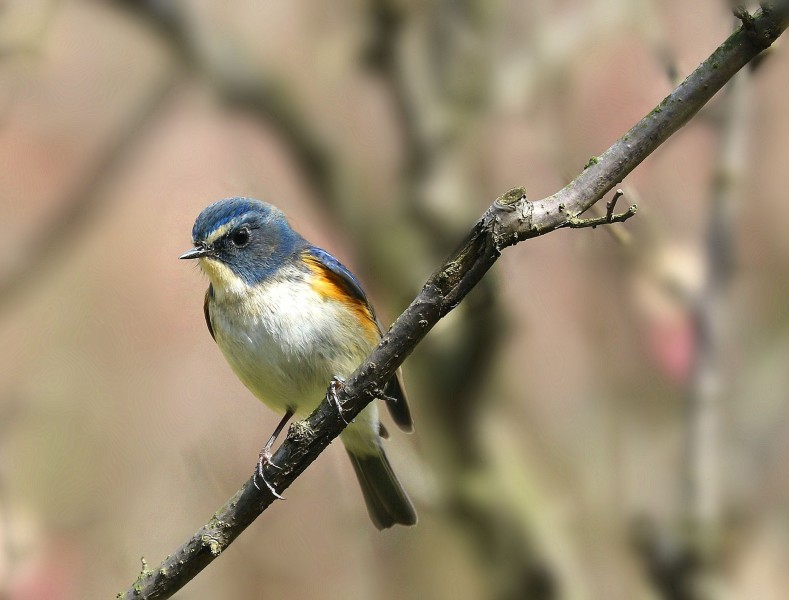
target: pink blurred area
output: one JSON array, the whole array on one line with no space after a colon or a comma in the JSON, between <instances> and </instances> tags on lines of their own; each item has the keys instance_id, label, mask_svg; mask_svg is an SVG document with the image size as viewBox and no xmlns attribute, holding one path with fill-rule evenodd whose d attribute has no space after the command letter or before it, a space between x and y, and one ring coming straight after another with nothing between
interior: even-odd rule
<instances>
[{"instance_id":1,"label":"pink blurred area","mask_svg":"<svg viewBox=\"0 0 789 600\"><path fill-rule=\"evenodd\" d=\"M247 194L279 205L304 237L332 252L359 275L387 325L404 308L431 272L496 196L519 184L535 199L555 192L672 90L663 57L684 77L729 34L733 20L720 1L470 2L201 2L137 10L125 2L4 2L0 14L0 455L0 595L14 600L110 598L133 583L144 557L151 568L188 538L251 474L259 449L279 419L236 380L206 330L201 309L206 279L177 256L190 247L191 223L204 206L223 197ZM212 565L176 598L503 598L495 568L509 576L507 543L528 546L563 595L543 597L633 598L652 588L632 548L629 526L643 515L661 526L682 515L683 408L697 351L685 310L651 273L659 273L692 290L699 286L707 211L719 139L715 102L623 181L623 206L638 201L640 214L622 227L651 257L644 268L603 229L558 232L506 251L489 276L502 329L475 386L474 437L485 467L461 472L438 428L445 420L432 405L459 345L470 343L458 333L479 308L466 304L437 328L404 365L417 424L414 436L394 433L386 448L420 512L418 527L379 533L370 523L343 450L332 447ZM768 60L745 80L747 125L736 211L735 270L724 296L721 378L720 493L727 530L724 582L735 598L786 598L789 540L782 508L789 498L787 364L789 357L789 205L786 200L789 86L787 40L780 40ZM404 124L392 86L364 61L381 32L371 25L378 5L393 7L406 23L396 41L400 91L421 121ZM225 92L248 81L269 83L297 116L295 132ZM512 514L518 525L495 533L449 501L453 493L494 513ZM321 184L293 141L302 128L321 145L332 176ZM422 164L430 175L410 182L409 153L414 142L434 154ZM482 539L502 556L486 566ZM175 21L186 42L168 28Z\"/></svg>"}]
</instances>

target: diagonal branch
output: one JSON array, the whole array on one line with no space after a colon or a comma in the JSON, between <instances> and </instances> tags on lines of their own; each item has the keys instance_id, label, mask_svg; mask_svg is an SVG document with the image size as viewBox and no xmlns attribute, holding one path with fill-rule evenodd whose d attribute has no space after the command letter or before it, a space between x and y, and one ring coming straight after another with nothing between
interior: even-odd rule
<instances>
[{"instance_id":1,"label":"diagonal branch","mask_svg":"<svg viewBox=\"0 0 789 600\"><path fill-rule=\"evenodd\" d=\"M79 233L101 205L105 198L102 192L117 174L127 157L154 121L154 117L161 109L178 83L178 79L169 74L157 83L105 148L87 176L74 190L67 194L58 213L48 226L36 234L35 242L26 249L25 260L0 276L0 312L6 309L12 300L27 285L34 281L41 271L49 267L52 259L65 245Z\"/></svg>"},{"instance_id":2,"label":"diagonal branch","mask_svg":"<svg viewBox=\"0 0 789 600\"><path fill-rule=\"evenodd\" d=\"M456 306L493 265L504 248L564 227L600 199L671 135L690 120L734 74L782 34L789 23L789 0L782 0L760 10L747 28L741 28L731 36L677 88L602 155L593 159L577 178L553 196L529 202L522 187L501 195L486 211L457 250L430 278L414 301L397 320L378 346L338 393L345 415L352 418L378 396L383 385L436 323ZM251 477L234 496L221 507L205 525L154 570L145 570L129 590L118 596L128 600L139 598L169 598L216 558L275 498L267 491L256 490ZM342 430L345 423L325 399L306 421L292 425L286 439L273 458L279 469L268 467L264 476L280 491L288 488Z\"/></svg>"}]
</instances>

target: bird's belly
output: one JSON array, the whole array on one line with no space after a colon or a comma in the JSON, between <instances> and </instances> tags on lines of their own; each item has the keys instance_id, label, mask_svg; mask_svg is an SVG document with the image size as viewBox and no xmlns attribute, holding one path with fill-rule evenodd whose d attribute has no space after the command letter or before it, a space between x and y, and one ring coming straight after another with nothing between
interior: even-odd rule
<instances>
[{"instance_id":1,"label":"bird's belly","mask_svg":"<svg viewBox=\"0 0 789 600\"><path fill-rule=\"evenodd\" d=\"M281 283L260 289L233 303L214 301L210 309L212 324L218 344L236 375L253 394L273 409L283 412L289 409L301 415L310 413L321 400L333 375L348 377L371 349L374 341L367 338L350 310L342 304L323 299L308 286L294 283Z\"/></svg>"}]
</instances>

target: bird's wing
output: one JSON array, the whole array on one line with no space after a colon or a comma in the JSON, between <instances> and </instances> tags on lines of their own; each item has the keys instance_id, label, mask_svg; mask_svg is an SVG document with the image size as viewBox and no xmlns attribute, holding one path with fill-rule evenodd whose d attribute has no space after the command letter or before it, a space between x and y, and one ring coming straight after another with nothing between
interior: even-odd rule
<instances>
[{"instance_id":1,"label":"bird's wing","mask_svg":"<svg viewBox=\"0 0 789 600\"><path fill-rule=\"evenodd\" d=\"M360 302L375 322L375 313L359 282L347 268L328 252L317 247L309 246L303 252L303 257L313 271L318 270L343 292L352 299Z\"/></svg>"},{"instance_id":2,"label":"bird's wing","mask_svg":"<svg viewBox=\"0 0 789 600\"><path fill-rule=\"evenodd\" d=\"M214 297L213 296L213 288L210 283L206 292L204 300L204 315L205 319L209 332L214 340L216 339L211 322L209 304L210 298Z\"/></svg>"},{"instance_id":3,"label":"bird's wing","mask_svg":"<svg viewBox=\"0 0 789 600\"><path fill-rule=\"evenodd\" d=\"M342 293L343 297L355 302L363 319L369 320L371 327L375 327L378 337L382 335L381 327L374 310L359 282L347 268L329 253L319 248L311 246L303 250L303 258L313 272L317 272ZM401 372L399 368L397 373L386 385L384 391L386 396L385 400L389 411L396 424L405 431L410 431L414 428L411 415L402 381Z\"/></svg>"}]
</instances>

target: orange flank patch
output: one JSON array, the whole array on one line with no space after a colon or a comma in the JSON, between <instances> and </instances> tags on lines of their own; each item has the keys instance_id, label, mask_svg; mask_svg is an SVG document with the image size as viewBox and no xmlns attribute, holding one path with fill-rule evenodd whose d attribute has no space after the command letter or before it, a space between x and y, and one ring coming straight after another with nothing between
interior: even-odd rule
<instances>
[{"instance_id":1,"label":"orange flank patch","mask_svg":"<svg viewBox=\"0 0 789 600\"><path fill-rule=\"evenodd\" d=\"M374 316L370 307L366 301L358 297L355 292L340 274L334 272L326 267L318 260L309 256L304 256L305 262L315 276L311 283L312 288L324 299L339 302L348 307L356 316L360 325L364 328L367 337L373 344L379 339L380 333Z\"/></svg>"}]
</instances>

